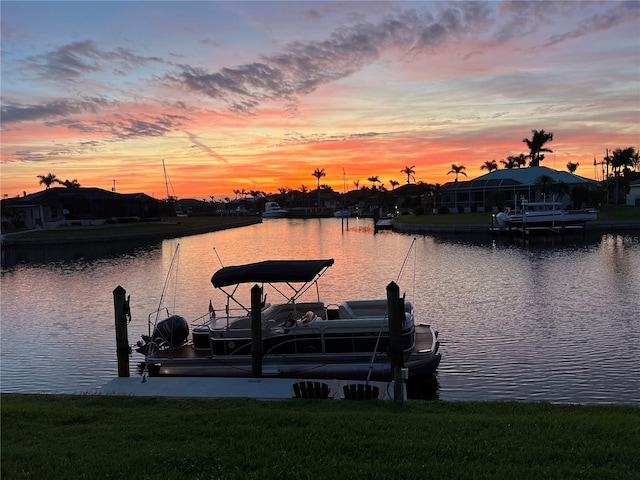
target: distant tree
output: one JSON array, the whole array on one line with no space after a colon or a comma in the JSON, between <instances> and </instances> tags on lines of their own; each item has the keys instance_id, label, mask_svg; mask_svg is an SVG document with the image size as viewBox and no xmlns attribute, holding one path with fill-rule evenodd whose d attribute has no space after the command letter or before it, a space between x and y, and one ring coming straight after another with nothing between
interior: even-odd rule
<instances>
[{"instance_id":1,"label":"distant tree","mask_svg":"<svg viewBox=\"0 0 640 480\"><path fill-rule=\"evenodd\" d=\"M48 189L49 189L53 183L61 183L58 179L55 174L49 173L49 174L45 176L43 175L39 175L36 177L40 179L39 184L44 184L47 190Z\"/></svg>"},{"instance_id":2,"label":"distant tree","mask_svg":"<svg viewBox=\"0 0 640 480\"><path fill-rule=\"evenodd\" d=\"M532 138L528 139L526 138L522 140L527 145L530 150L530 154L527 156L531 159L530 166L534 167L540 166L540 162L546 158L542 152L552 153L553 151L543 147L548 142L553 141L553 132L545 132L545 130L532 130Z\"/></svg>"},{"instance_id":3,"label":"distant tree","mask_svg":"<svg viewBox=\"0 0 640 480\"><path fill-rule=\"evenodd\" d=\"M556 184L555 180L551 176L547 175L541 175L535 179L533 185L537 187L541 194L543 194L546 196L553 192Z\"/></svg>"},{"instance_id":4,"label":"distant tree","mask_svg":"<svg viewBox=\"0 0 640 480\"><path fill-rule=\"evenodd\" d=\"M619 177L623 171L628 172L632 166L634 170L638 163L639 153L635 151L635 147L629 147L624 149L620 148L613 151L611 157L607 157L607 162L611 164L615 180L615 190L614 195L615 201L614 205L618 205L619 185Z\"/></svg>"},{"instance_id":5,"label":"distant tree","mask_svg":"<svg viewBox=\"0 0 640 480\"><path fill-rule=\"evenodd\" d=\"M488 161L485 161L483 165L481 166L481 170L484 169L488 170L488 172L491 172L498 169L498 166L496 160L492 160Z\"/></svg>"},{"instance_id":6,"label":"distant tree","mask_svg":"<svg viewBox=\"0 0 640 480\"><path fill-rule=\"evenodd\" d=\"M460 174L464 174L462 175L467 176L467 174L463 171L466 167L462 165L459 166L455 164L452 164L451 168L452 168L447 174L455 173L455 182L459 181L458 180L458 175Z\"/></svg>"},{"instance_id":7,"label":"distant tree","mask_svg":"<svg viewBox=\"0 0 640 480\"><path fill-rule=\"evenodd\" d=\"M569 195L571 193L571 189L569 185L563 181L559 181L552 185L552 192L555 196L556 201L561 201L565 195Z\"/></svg>"},{"instance_id":8,"label":"distant tree","mask_svg":"<svg viewBox=\"0 0 640 480\"><path fill-rule=\"evenodd\" d=\"M392 188L393 191L397 185L398 187L399 183L399 182L395 180L390 180L389 183L391 184ZM407 183L409 183L408 181Z\"/></svg>"},{"instance_id":9,"label":"distant tree","mask_svg":"<svg viewBox=\"0 0 640 480\"><path fill-rule=\"evenodd\" d=\"M407 184L411 184L411 179L415 180L414 174L415 172L414 170L415 166L405 166L405 168L401 170L401 172L406 174L407 176Z\"/></svg>"},{"instance_id":10,"label":"distant tree","mask_svg":"<svg viewBox=\"0 0 640 480\"><path fill-rule=\"evenodd\" d=\"M359 189L359 185L360 181L358 180L354 181L353 180L354 185L357 191Z\"/></svg>"},{"instance_id":11,"label":"distant tree","mask_svg":"<svg viewBox=\"0 0 640 480\"><path fill-rule=\"evenodd\" d=\"M566 166L567 170L571 173L574 174L577 169L579 165L579 162L574 163L572 162L568 162Z\"/></svg>"},{"instance_id":12,"label":"distant tree","mask_svg":"<svg viewBox=\"0 0 640 480\"><path fill-rule=\"evenodd\" d=\"M366 179L371 182L372 182L372 188L375 189L376 189L376 183L380 182L378 176L373 176Z\"/></svg>"},{"instance_id":13,"label":"distant tree","mask_svg":"<svg viewBox=\"0 0 640 480\"><path fill-rule=\"evenodd\" d=\"M325 170L323 169L315 169L312 175L317 178L317 190L318 200L317 205L319 209L320 207L320 180L321 178L326 176Z\"/></svg>"},{"instance_id":14,"label":"distant tree","mask_svg":"<svg viewBox=\"0 0 640 480\"><path fill-rule=\"evenodd\" d=\"M238 195L239 195L241 191L238 189L234 189L233 192L235 194L235 198L237 201Z\"/></svg>"},{"instance_id":15,"label":"distant tree","mask_svg":"<svg viewBox=\"0 0 640 480\"><path fill-rule=\"evenodd\" d=\"M519 168L524 167L526 166L526 162L527 156L524 154L522 153L517 156L514 156L513 158L516 163L516 166Z\"/></svg>"},{"instance_id":16,"label":"distant tree","mask_svg":"<svg viewBox=\"0 0 640 480\"><path fill-rule=\"evenodd\" d=\"M76 188L80 188L80 186L81 186L77 180L78 179L69 180L67 179L63 182L57 182L68 188L74 189Z\"/></svg>"},{"instance_id":17,"label":"distant tree","mask_svg":"<svg viewBox=\"0 0 640 480\"><path fill-rule=\"evenodd\" d=\"M510 156L506 158L508 159L506 160L500 160L500 163L502 163L505 169L512 169L516 167L517 165L518 164L514 161L514 157Z\"/></svg>"},{"instance_id":18,"label":"distant tree","mask_svg":"<svg viewBox=\"0 0 640 480\"><path fill-rule=\"evenodd\" d=\"M303 184L301 186L301 192L304 193L302 194L307 193L308 189L308 187Z\"/></svg>"}]
</instances>

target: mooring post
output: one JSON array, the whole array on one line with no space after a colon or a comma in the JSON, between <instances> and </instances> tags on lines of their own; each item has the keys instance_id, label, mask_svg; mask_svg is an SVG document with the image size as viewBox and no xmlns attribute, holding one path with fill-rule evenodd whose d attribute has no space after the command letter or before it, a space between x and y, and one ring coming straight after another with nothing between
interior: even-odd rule
<instances>
[{"instance_id":1,"label":"mooring post","mask_svg":"<svg viewBox=\"0 0 640 480\"><path fill-rule=\"evenodd\" d=\"M403 403L403 382L402 373L403 365L402 330L402 324L404 320L404 300L399 297L399 287L395 282L391 282L387 287L387 303L389 322L389 353L394 383L394 403Z\"/></svg>"},{"instance_id":2,"label":"mooring post","mask_svg":"<svg viewBox=\"0 0 640 480\"><path fill-rule=\"evenodd\" d=\"M252 376L255 378L262 378L262 367L263 347L262 336L261 313L261 302L262 290L260 286L256 284L251 289L251 313L250 317L251 321L251 342L252 364Z\"/></svg>"},{"instance_id":3,"label":"mooring post","mask_svg":"<svg viewBox=\"0 0 640 480\"><path fill-rule=\"evenodd\" d=\"M126 291L122 286L118 286L113 290L115 318L116 340L116 346L118 370L118 377L130 377L129 366L129 358L131 351L128 341L127 323L130 317L129 300L126 296Z\"/></svg>"}]
</instances>

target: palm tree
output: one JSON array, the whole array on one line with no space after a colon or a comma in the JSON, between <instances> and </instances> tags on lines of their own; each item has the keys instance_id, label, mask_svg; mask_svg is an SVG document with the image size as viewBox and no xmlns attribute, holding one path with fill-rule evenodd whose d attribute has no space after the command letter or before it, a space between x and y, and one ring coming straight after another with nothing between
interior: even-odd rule
<instances>
[{"instance_id":1,"label":"palm tree","mask_svg":"<svg viewBox=\"0 0 640 480\"><path fill-rule=\"evenodd\" d=\"M380 181L378 177L379 176L373 176L366 179L371 182L372 182L372 187L375 191L376 187L376 183Z\"/></svg>"},{"instance_id":2,"label":"palm tree","mask_svg":"<svg viewBox=\"0 0 640 480\"><path fill-rule=\"evenodd\" d=\"M47 190L48 189L49 189L53 183L60 183L55 174L49 173L47 176L39 175L36 177L41 179L40 180L39 184L44 184Z\"/></svg>"},{"instance_id":3,"label":"palm tree","mask_svg":"<svg viewBox=\"0 0 640 480\"><path fill-rule=\"evenodd\" d=\"M306 185L302 184L301 187L301 191L303 194L307 193L308 189L308 187Z\"/></svg>"},{"instance_id":4,"label":"palm tree","mask_svg":"<svg viewBox=\"0 0 640 480\"><path fill-rule=\"evenodd\" d=\"M483 165L481 166L481 170L484 169L488 170L489 173L493 171L498 169L498 166L496 160L492 160L488 161L485 161Z\"/></svg>"},{"instance_id":5,"label":"palm tree","mask_svg":"<svg viewBox=\"0 0 640 480\"><path fill-rule=\"evenodd\" d=\"M556 184L556 182L551 176L547 175L542 175L537 177L533 184L534 185L539 188L540 193L545 196L553 192Z\"/></svg>"},{"instance_id":6,"label":"palm tree","mask_svg":"<svg viewBox=\"0 0 640 480\"><path fill-rule=\"evenodd\" d=\"M532 130L532 139L523 138L523 142L526 143L531 153L527 156L531 159L530 167L534 167L540 166L540 162L545 159L542 152L552 153L552 150L543 147L548 141L553 141L553 133L551 132Z\"/></svg>"},{"instance_id":7,"label":"palm tree","mask_svg":"<svg viewBox=\"0 0 640 480\"><path fill-rule=\"evenodd\" d=\"M500 163L502 163L505 169L512 169L516 167L517 165L518 164L514 161L514 157L510 156L506 158L508 159L506 160L500 160Z\"/></svg>"},{"instance_id":8,"label":"palm tree","mask_svg":"<svg viewBox=\"0 0 640 480\"><path fill-rule=\"evenodd\" d=\"M464 174L462 175L467 176L467 174L463 171L466 167L462 165L458 166L456 164L452 164L451 168L453 168L447 174L455 173L455 182L459 181L458 180L458 175L460 174Z\"/></svg>"},{"instance_id":9,"label":"palm tree","mask_svg":"<svg viewBox=\"0 0 640 480\"><path fill-rule=\"evenodd\" d=\"M410 184L411 177L412 178L415 180L415 178L413 174L416 172L414 170L415 166L410 166L412 167L406 166L405 167L401 172L406 174L407 176L407 184Z\"/></svg>"},{"instance_id":10,"label":"palm tree","mask_svg":"<svg viewBox=\"0 0 640 480\"><path fill-rule=\"evenodd\" d=\"M611 164L616 181L615 184L615 191L614 195L615 201L614 205L618 205L618 198L619 178L622 171L627 171L630 167L634 167L638 164L639 153L635 152L634 146L623 149L619 148L614 151L607 161Z\"/></svg>"},{"instance_id":11,"label":"palm tree","mask_svg":"<svg viewBox=\"0 0 640 480\"><path fill-rule=\"evenodd\" d=\"M391 184L392 188L393 191L397 185L398 187L399 183L399 182L394 180L390 180L389 183Z\"/></svg>"},{"instance_id":12,"label":"palm tree","mask_svg":"<svg viewBox=\"0 0 640 480\"><path fill-rule=\"evenodd\" d=\"M315 169L312 175L317 178L317 190L318 200L317 205L319 209L320 207L320 178L326 176L325 170L323 169Z\"/></svg>"},{"instance_id":13,"label":"palm tree","mask_svg":"<svg viewBox=\"0 0 640 480\"><path fill-rule=\"evenodd\" d=\"M568 162L566 166L568 171L571 173L575 173L579 165L579 162L573 163L575 162Z\"/></svg>"},{"instance_id":14,"label":"palm tree","mask_svg":"<svg viewBox=\"0 0 640 480\"><path fill-rule=\"evenodd\" d=\"M76 188L80 188L80 186L81 186L77 180L78 179L69 180L67 179L63 182L58 182L68 188L72 189Z\"/></svg>"},{"instance_id":15,"label":"palm tree","mask_svg":"<svg viewBox=\"0 0 640 480\"><path fill-rule=\"evenodd\" d=\"M360 181L358 180L354 181L353 180L354 185L357 191L359 189L359 185Z\"/></svg>"}]
</instances>

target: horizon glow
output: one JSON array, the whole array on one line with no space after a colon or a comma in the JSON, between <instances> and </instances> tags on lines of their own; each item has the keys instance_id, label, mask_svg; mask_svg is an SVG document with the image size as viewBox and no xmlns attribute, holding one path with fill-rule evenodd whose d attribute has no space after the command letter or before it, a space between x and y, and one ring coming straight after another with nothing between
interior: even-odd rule
<instances>
[{"instance_id":1,"label":"horizon glow","mask_svg":"<svg viewBox=\"0 0 640 480\"><path fill-rule=\"evenodd\" d=\"M278 188L316 188L315 168L326 170L320 182L342 192L344 168L348 189L372 185L367 179L376 175L389 190L391 180L406 184L405 166L413 167L416 181L442 184L453 180L451 164L464 165L468 179L483 175L483 162L528 152L524 139L535 129L554 133L551 150L541 165L564 171L568 162L580 163L577 175L597 179L594 159L600 162L608 150L640 146L640 1L625 2L26 2L4 1L0 4L2 23L2 130L0 158L1 195L11 197L43 190L36 176L54 173L60 181L76 179L83 187L97 187L124 193L142 192L165 198L164 159L174 195L180 198L215 199L233 198L234 189L278 194Z\"/></svg>"}]
</instances>

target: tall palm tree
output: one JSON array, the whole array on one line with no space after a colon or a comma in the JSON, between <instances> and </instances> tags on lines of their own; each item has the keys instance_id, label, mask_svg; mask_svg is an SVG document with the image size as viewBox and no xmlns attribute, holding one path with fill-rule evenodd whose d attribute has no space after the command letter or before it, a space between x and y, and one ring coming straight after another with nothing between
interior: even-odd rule
<instances>
[{"instance_id":1,"label":"tall palm tree","mask_svg":"<svg viewBox=\"0 0 640 480\"><path fill-rule=\"evenodd\" d=\"M312 175L317 178L317 190L318 200L317 205L319 209L320 207L320 179L325 176L326 176L325 170L323 169L315 169Z\"/></svg>"},{"instance_id":2,"label":"tall palm tree","mask_svg":"<svg viewBox=\"0 0 640 480\"><path fill-rule=\"evenodd\" d=\"M527 145L530 150L530 154L527 156L531 159L530 166L533 167L540 166L540 163L545 157L542 152L552 153L553 151L543 147L548 142L553 141L553 133L542 130L538 131L534 129L532 132L532 138L530 139L525 138L523 141Z\"/></svg>"},{"instance_id":3,"label":"tall palm tree","mask_svg":"<svg viewBox=\"0 0 640 480\"><path fill-rule=\"evenodd\" d=\"M410 166L412 167L406 166L405 167L405 168L401 170L401 172L406 174L407 176L407 184L408 184L412 183L410 182L411 178L415 179L414 175L412 175L416 172L414 170L415 166Z\"/></svg>"},{"instance_id":4,"label":"tall palm tree","mask_svg":"<svg viewBox=\"0 0 640 480\"><path fill-rule=\"evenodd\" d=\"M489 173L493 171L498 169L498 166L496 160L492 160L488 161L485 161L483 165L481 166L481 170L484 169L488 170Z\"/></svg>"},{"instance_id":5,"label":"tall palm tree","mask_svg":"<svg viewBox=\"0 0 640 480\"><path fill-rule=\"evenodd\" d=\"M50 173L46 176L42 175L38 175L37 178L41 178L39 183L40 185L44 184L47 190L48 189L49 189L53 183L61 183L58 179L55 174Z\"/></svg>"},{"instance_id":6,"label":"tall palm tree","mask_svg":"<svg viewBox=\"0 0 640 480\"><path fill-rule=\"evenodd\" d=\"M458 180L458 175L460 174L464 174L462 175L467 176L467 174L463 171L466 167L462 165L459 166L455 164L452 164L451 168L453 168L447 174L455 173L455 182L459 181Z\"/></svg>"}]
</instances>

